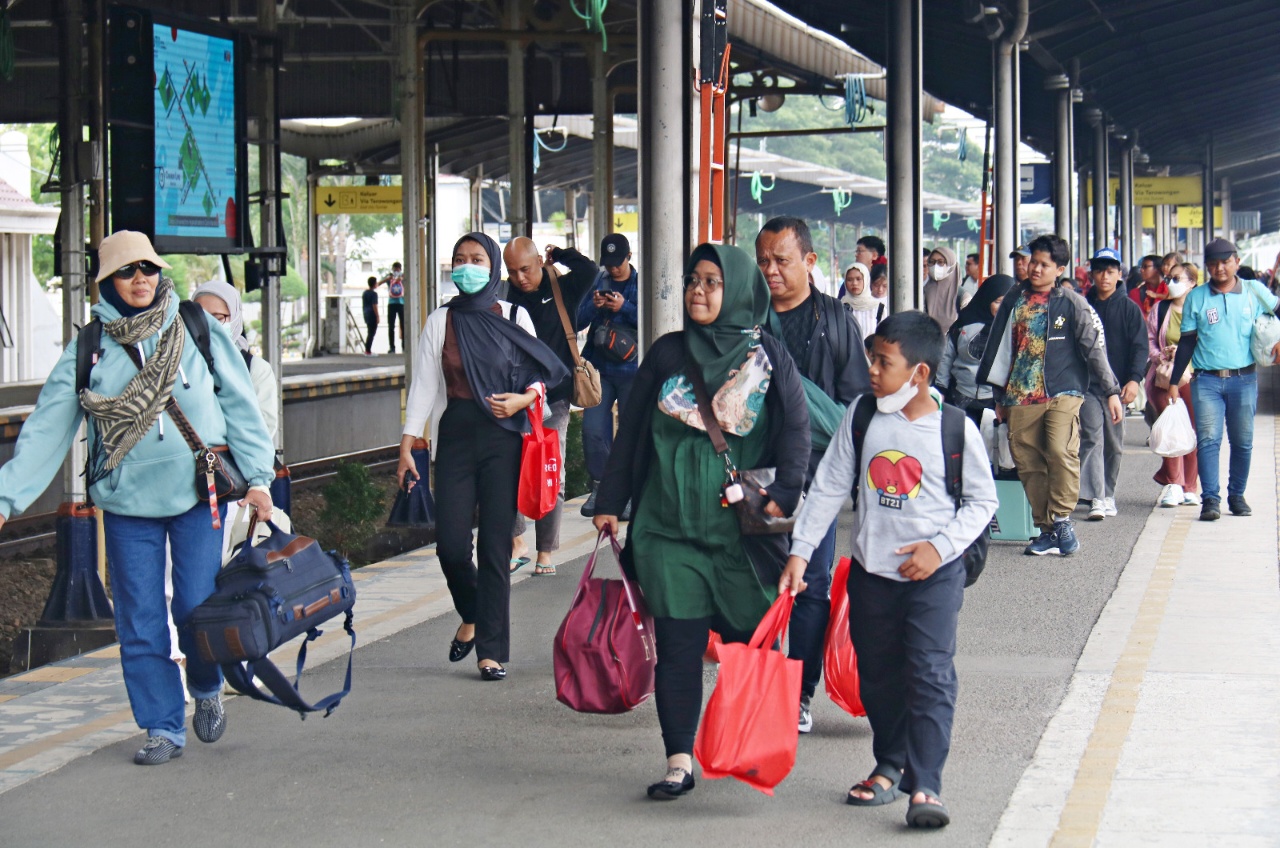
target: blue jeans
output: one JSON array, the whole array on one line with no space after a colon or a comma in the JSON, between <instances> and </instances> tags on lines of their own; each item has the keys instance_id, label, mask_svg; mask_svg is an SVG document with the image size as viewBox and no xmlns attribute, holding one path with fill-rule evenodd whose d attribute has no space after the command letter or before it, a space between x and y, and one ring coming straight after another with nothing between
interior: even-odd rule
<instances>
[{"instance_id":1,"label":"blue jeans","mask_svg":"<svg viewBox=\"0 0 1280 848\"><path fill-rule=\"evenodd\" d=\"M830 584L838 521L834 521L810 558L804 576L807 588L796 597L791 617L788 653L789 658L803 660L802 694L810 697L814 695L822 673L825 636L830 614Z\"/></svg>"},{"instance_id":2,"label":"blue jeans","mask_svg":"<svg viewBox=\"0 0 1280 848\"><path fill-rule=\"evenodd\" d=\"M1243 496L1250 469L1254 421L1258 397L1257 373L1226 377L1197 373L1191 383L1197 438L1197 458L1203 498L1220 500L1220 480L1219 457L1224 427L1230 443L1229 475L1227 496Z\"/></svg>"},{"instance_id":3,"label":"blue jeans","mask_svg":"<svg viewBox=\"0 0 1280 848\"><path fill-rule=\"evenodd\" d=\"M584 458L589 477L596 481L602 479L606 463L613 443L614 433L613 403L617 401L619 412L625 407L634 379L634 373L626 377L609 377L601 373L601 402L595 406L584 410L582 431Z\"/></svg>"},{"instance_id":4,"label":"blue jeans","mask_svg":"<svg viewBox=\"0 0 1280 848\"><path fill-rule=\"evenodd\" d=\"M213 528L208 505L201 503L184 513L173 517L143 518L104 513L106 547L123 675L135 720L151 736L162 736L181 746L185 745L185 707L178 665L171 659L170 638L165 607L166 539L169 544L173 565L173 618L179 629L179 645L186 656L188 688L194 699L215 697L222 688L221 668L202 660L184 627L193 609L212 594L221 564L223 530ZM225 517L226 504L220 504L220 510Z\"/></svg>"}]
</instances>

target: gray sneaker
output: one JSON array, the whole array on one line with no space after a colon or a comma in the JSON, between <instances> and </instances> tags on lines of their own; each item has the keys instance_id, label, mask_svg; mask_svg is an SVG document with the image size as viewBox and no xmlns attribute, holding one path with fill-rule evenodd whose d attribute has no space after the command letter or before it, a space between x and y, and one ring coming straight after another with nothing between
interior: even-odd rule
<instances>
[{"instance_id":1,"label":"gray sneaker","mask_svg":"<svg viewBox=\"0 0 1280 848\"><path fill-rule=\"evenodd\" d=\"M800 700L799 723L798 729L800 733L810 733L813 727L813 721L811 711L811 698L807 695L802 695Z\"/></svg>"},{"instance_id":2,"label":"gray sneaker","mask_svg":"<svg viewBox=\"0 0 1280 848\"><path fill-rule=\"evenodd\" d=\"M218 741L225 731L226 725L225 709L217 695L213 697L198 699L192 723L197 738L206 743L212 743Z\"/></svg>"},{"instance_id":3,"label":"gray sneaker","mask_svg":"<svg viewBox=\"0 0 1280 848\"><path fill-rule=\"evenodd\" d=\"M142 749L135 754L134 763L141 765L153 765L162 764L182 756L184 749L165 737L157 736L149 736Z\"/></svg>"},{"instance_id":4,"label":"gray sneaker","mask_svg":"<svg viewBox=\"0 0 1280 848\"><path fill-rule=\"evenodd\" d=\"M589 496L580 509L580 515L589 518L594 517L595 512L599 481L595 480L590 480Z\"/></svg>"}]
</instances>

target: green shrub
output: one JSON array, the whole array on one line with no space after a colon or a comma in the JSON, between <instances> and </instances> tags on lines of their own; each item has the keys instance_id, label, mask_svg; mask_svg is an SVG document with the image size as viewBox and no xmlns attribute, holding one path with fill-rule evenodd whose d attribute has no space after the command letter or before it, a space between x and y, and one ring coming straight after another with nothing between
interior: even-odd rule
<instances>
[{"instance_id":1,"label":"green shrub","mask_svg":"<svg viewBox=\"0 0 1280 848\"><path fill-rule=\"evenodd\" d=\"M322 490L325 505L320 514L323 529L319 534L324 547L336 549L348 559L354 553L359 553L377 530L384 515L384 493L372 480L366 466L356 463L338 463L334 480Z\"/></svg>"}]
</instances>

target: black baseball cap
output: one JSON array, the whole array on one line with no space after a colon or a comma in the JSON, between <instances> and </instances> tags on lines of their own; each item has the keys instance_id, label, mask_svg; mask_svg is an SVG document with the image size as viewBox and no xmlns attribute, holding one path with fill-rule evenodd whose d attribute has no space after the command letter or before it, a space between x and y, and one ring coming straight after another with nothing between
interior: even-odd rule
<instances>
[{"instance_id":1,"label":"black baseball cap","mask_svg":"<svg viewBox=\"0 0 1280 848\"><path fill-rule=\"evenodd\" d=\"M1234 243L1224 238L1215 238L1208 243L1205 248L1204 253L1205 260L1215 260L1226 259L1238 254L1237 247Z\"/></svg>"},{"instance_id":2,"label":"black baseball cap","mask_svg":"<svg viewBox=\"0 0 1280 848\"><path fill-rule=\"evenodd\" d=\"M616 267L622 264L627 258L631 251L628 239L620 233L614 233L606 236L602 239L600 264L606 267Z\"/></svg>"}]
</instances>

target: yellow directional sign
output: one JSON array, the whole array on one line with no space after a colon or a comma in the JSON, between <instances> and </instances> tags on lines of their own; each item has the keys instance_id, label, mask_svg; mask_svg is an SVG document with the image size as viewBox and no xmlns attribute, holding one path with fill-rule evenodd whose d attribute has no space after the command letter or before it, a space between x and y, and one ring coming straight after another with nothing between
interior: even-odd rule
<instances>
[{"instance_id":1,"label":"yellow directional sign","mask_svg":"<svg viewBox=\"0 0 1280 848\"><path fill-rule=\"evenodd\" d=\"M318 186L315 190L315 214L399 214L402 210L402 191L400 186Z\"/></svg>"},{"instance_id":2,"label":"yellow directional sign","mask_svg":"<svg viewBox=\"0 0 1280 848\"><path fill-rule=\"evenodd\" d=\"M1173 226L1180 228L1199 229L1203 227L1203 217L1202 206L1176 206L1176 218ZM1142 207L1142 228L1149 230L1155 228L1155 207ZM1214 207L1215 227L1222 227L1222 209L1219 205Z\"/></svg>"},{"instance_id":3,"label":"yellow directional sign","mask_svg":"<svg viewBox=\"0 0 1280 848\"><path fill-rule=\"evenodd\" d=\"M633 233L638 232L638 213L630 212L615 212L613 216L613 232L622 233L629 232Z\"/></svg>"},{"instance_id":4,"label":"yellow directional sign","mask_svg":"<svg viewBox=\"0 0 1280 848\"><path fill-rule=\"evenodd\" d=\"M1174 177L1134 177L1133 202L1135 206L1180 205L1200 204L1202 199L1202 185L1200 176L1178 176ZM1119 183L1118 178L1110 178L1109 183L1109 203L1115 204ZM1092 205L1092 180L1089 180L1088 201Z\"/></svg>"}]
</instances>

